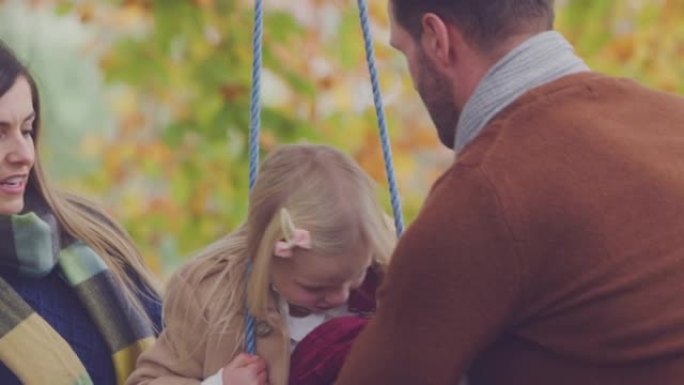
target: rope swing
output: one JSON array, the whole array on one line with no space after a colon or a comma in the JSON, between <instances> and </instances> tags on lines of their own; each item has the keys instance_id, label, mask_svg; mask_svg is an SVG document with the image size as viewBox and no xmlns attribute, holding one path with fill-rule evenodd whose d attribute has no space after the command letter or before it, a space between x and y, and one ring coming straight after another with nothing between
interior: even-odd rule
<instances>
[{"instance_id":1,"label":"rope swing","mask_svg":"<svg viewBox=\"0 0 684 385\"><path fill-rule=\"evenodd\" d=\"M370 78L384 161L391 199L395 228L398 236L402 233L404 228L401 204L394 171L391 149L378 79L366 0L357 0L358 4L360 24L362 29L367 62ZM255 0L253 37L252 46L253 50L252 83L250 106L249 147L249 187L250 193L257 177L259 162L259 145L261 118L261 78L263 34L263 0ZM255 319L248 311L245 320L245 351L250 354L255 354L256 349L255 326ZM249 263L245 274L249 275L252 266Z\"/></svg>"}]
</instances>

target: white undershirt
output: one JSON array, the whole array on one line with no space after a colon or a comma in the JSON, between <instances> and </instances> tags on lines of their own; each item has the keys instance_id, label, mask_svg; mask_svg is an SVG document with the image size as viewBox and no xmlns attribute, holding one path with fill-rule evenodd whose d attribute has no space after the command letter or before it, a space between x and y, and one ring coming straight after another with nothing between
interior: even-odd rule
<instances>
[{"instance_id":1,"label":"white undershirt","mask_svg":"<svg viewBox=\"0 0 684 385\"><path fill-rule=\"evenodd\" d=\"M290 315L288 303L281 297L279 300L279 310L285 317L286 324L290 337L290 352L292 352L298 343L302 340L313 330L317 327L330 319L353 314L348 310L348 306L346 303L336 308L334 308L322 313L312 313L304 317L295 317Z\"/></svg>"},{"instance_id":2,"label":"white undershirt","mask_svg":"<svg viewBox=\"0 0 684 385\"><path fill-rule=\"evenodd\" d=\"M203 381L202 380L201 385L224 385L222 379L223 368L221 368L217 373L207 378Z\"/></svg>"}]
</instances>

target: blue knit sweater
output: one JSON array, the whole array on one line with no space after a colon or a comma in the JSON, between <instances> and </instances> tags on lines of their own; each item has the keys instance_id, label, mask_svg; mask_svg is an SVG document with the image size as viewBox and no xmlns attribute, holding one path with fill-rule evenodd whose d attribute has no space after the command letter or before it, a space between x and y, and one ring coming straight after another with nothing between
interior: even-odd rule
<instances>
[{"instance_id":1,"label":"blue knit sweater","mask_svg":"<svg viewBox=\"0 0 684 385\"><path fill-rule=\"evenodd\" d=\"M112 359L104 339L77 296L75 291L61 278L59 269L54 269L49 275L40 279L21 277L4 273L0 274L15 291L68 342L85 367L95 385L116 385L116 379ZM161 323L161 306L159 302L148 301L143 302L147 312L159 331ZM0 385L21 385L20 381L4 364L0 362Z\"/></svg>"}]
</instances>

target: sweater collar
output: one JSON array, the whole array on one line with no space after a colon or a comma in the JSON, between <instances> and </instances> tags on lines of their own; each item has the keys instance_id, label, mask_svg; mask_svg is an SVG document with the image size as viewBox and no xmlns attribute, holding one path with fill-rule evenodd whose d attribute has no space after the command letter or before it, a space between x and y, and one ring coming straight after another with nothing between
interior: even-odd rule
<instances>
[{"instance_id":1,"label":"sweater collar","mask_svg":"<svg viewBox=\"0 0 684 385\"><path fill-rule=\"evenodd\" d=\"M485 75L473 94L464 107L457 126L454 149L457 154L478 135L493 117L527 91L568 75L590 70L584 61L575 55L573 47L562 35L554 31L547 31L534 36L524 42L510 52L494 65Z\"/></svg>"}]
</instances>

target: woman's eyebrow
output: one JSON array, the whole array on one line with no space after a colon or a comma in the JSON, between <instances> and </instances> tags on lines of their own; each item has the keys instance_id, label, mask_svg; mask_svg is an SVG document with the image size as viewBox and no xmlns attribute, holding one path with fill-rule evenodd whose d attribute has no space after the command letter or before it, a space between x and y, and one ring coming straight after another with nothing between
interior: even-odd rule
<instances>
[{"instance_id":1,"label":"woman's eyebrow","mask_svg":"<svg viewBox=\"0 0 684 385\"><path fill-rule=\"evenodd\" d=\"M22 123L24 123L31 120L35 118L36 114L35 115L35 111L33 111L26 117L22 120ZM9 127L13 124L11 122L3 120L0 120L0 127L7 128L5 127Z\"/></svg>"}]
</instances>

